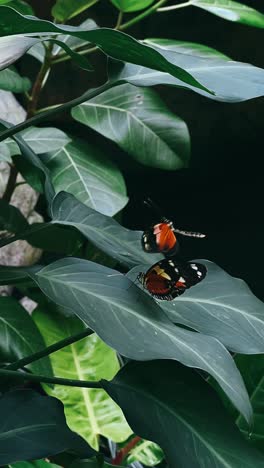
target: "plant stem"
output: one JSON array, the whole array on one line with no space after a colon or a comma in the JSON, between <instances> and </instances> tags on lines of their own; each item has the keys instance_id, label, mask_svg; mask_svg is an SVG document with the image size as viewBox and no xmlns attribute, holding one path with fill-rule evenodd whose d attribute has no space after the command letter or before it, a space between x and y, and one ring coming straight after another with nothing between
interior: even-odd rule
<instances>
[{"instance_id":1,"label":"plant stem","mask_svg":"<svg viewBox=\"0 0 264 468\"><path fill-rule=\"evenodd\" d=\"M123 12L121 11L119 11L118 17L116 25L114 29L118 30L120 28L123 18Z\"/></svg>"},{"instance_id":2,"label":"plant stem","mask_svg":"<svg viewBox=\"0 0 264 468\"><path fill-rule=\"evenodd\" d=\"M94 332L88 328L77 334L73 335L49 346L42 350L31 355L16 361L10 364L5 367L6 370L15 370L20 369L25 366L40 359L53 353L61 349L90 335Z\"/></svg>"},{"instance_id":3,"label":"plant stem","mask_svg":"<svg viewBox=\"0 0 264 468\"><path fill-rule=\"evenodd\" d=\"M18 173L18 172L15 166L12 164L10 167L10 171L8 181L2 199L9 203L11 199L13 193L16 187L16 181Z\"/></svg>"},{"instance_id":4,"label":"plant stem","mask_svg":"<svg viewBox=\"0 0 264 468\"><path fill-rule=\"evenodd\" d=\"M159 0L158 2L142 13L128 21L122 25L119 26L119 30L121 31L126 29L141 21L141 20L155 12L159 7L167 2L167 0Z\"/></svg>"},{"instance_id":5,"label":"plant stem","mask_svg":"<svg viewBox=\"0 0 264 468\"><path fill-rule=\"evenodd\" d=\"M190 0L189 1L175 5L168 6L166 7L158 8L157 12L162 12L174 10L187 7L192 5L194 1Z\"/></svg>"},{"instance_id":6,"label":"plant stem","mask_svg":"<svg viewBox=\"0 0 264 468\"><path fill-rule=\"evenodd\" d=\"M141 441L141 438L138 436L136 436L130 440L119 452L118 450L116 457L112 460L112 464L115 465L120 465L126 457L131 450Z\"/></svg>"},{"instance_id":7,"label":"plant stem","mask_svg":"<svg viewBox=\"0 0 264 468\"><path fill-rule=\"evenodd\" d=\"M41 122L46 119L54 116L64 111L68 110L77 105L96 96L109 89L122 83L120 80L115 82L108 82L97 88L88 91L80 96L57 107L55 107L45 112L40 113L19 124L8 129L0 133L0 141L2 141L8 137L13 135L34 124Z\"/></svg>"},{"instance_id":8,"label":"plant stem","mask_svg":"<svg viewBox=\"0 0 264 468\"><path fill-rule=\"evenodd\" d=\"M35 114L38 103L43 85L43 83L47 74L51 67L51 61L53 44L51 42L46 50L44 61L40 69L33 86L32 91L28 105L27 114L29 118L33 116Z\"/></svg>"},{"instance_id":9,"label":"plant stem","mask_svg":"<svg viewBox=\"0 0 264 468\"><path fill-rule=\"evenodd\" d=\"M0 369L0 376L3 376L11 378L16 378L22 380L26 380L34 382L40 382L54 384L74 387L89 388L102 388L100 382L86 381L77 380L60 378L54 377L47 377L39 375L10 370Z\"/></svg>"}]
</instances>

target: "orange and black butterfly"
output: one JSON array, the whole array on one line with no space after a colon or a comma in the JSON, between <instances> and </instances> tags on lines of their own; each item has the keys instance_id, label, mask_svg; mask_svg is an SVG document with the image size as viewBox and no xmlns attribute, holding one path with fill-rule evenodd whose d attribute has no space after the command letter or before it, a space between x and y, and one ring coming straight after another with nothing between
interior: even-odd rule
<instances>
[{"instance_id":1,"label":"orange and black butterfly","mask_svg":"<svg viewBox=\"0 0 264 468\"><path fill-rule=\"evenodd\" d=\"M183 294L188 289L203 280L206 275L207 271L206 267L200 263L192 262L187 262L179 263L172 259L163 259L150 267L146 273L139 272L138 279L146 290L154 297L161 300L171 300Z\"/></svg>"},{"instance_id":2,"label":"orange and black butterfly","mask_svg":"<svg viewBox=\"0 0 264 468\"><path fill-rule=\"evenodd\" d=\"M197 232L193 232L179 229L174 227L173 222L164 217L160 217L160 221L155 224L153 224L143 232L142 239L142 246L145 252L152 253L163 253L167 257L174 257L178 253L179 247L179 243L176 234L181 234L179 235L197 238L204 238L205 235ZM149 199L144 203L159 213L160 211L154 203Z\"/></svg>"}]
</instances>

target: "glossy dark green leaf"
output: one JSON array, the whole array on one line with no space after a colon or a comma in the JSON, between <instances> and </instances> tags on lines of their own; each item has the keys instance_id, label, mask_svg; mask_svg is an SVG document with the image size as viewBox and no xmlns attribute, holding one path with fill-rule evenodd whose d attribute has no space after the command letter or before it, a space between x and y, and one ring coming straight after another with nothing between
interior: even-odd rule
<instances>
[{"instance_id":1,"label":"glossy dark green leaf","mask_svg":"<svg viewBox=\"0 0 264 468\"><path fill-rule=\"evenodd\" d=\"M142 10L146 8L151 5L154 1L155 0L111 0L111 1L120 11L125 12L133 12Z\"/></svg>"},{"instance_id":2,"label":"glossy dark green leaf","mask_svg":"<svg viewBox=\"0 0 264 468\"><path fill-rule=\"evenodd\" d=\"M240 430L243 432L244 436L257 446L259 450L264 451L264 402L263 398L264 390L264 354L251 356L239 355L234 358L243 376L249 393L253 411L253 422L250 428L245 425L243 419L240 415L237 417L236 422Z\"/></svg>"},{"instance_id":3,"label":"glossy dark green leaf","mask_svg":"<svg viewBox=\"0 0 264 468\"><path fill-rule=\"evenodd\" d=\"M100 463L97 459L93 458L90 458L92 459L82 460L75 460L70 466L70 468L108 468L113 467L115 466L106 462L101 463L101 460ZM120 468L124 468L124 467L120 465L119 464Z\"/></svg>"},{"instance_id":4,"label":"glossy dark green leaf","mask_svg":"<svg viewBox=\"0 0 264 468\"><path fill-rule=\"evenodd\" d=\"M8 364L39 351L45 348L45 343L43 338L30 315L16 300L10 297L0 297L0 361ZM52 369L50 363L49 358L45 357L28 365L28 369L37 374L49 376L52 375Z\"/></svg>"},{"instance_id":5,"label":"glossy dark green leaf","mask_svg":"<svg viewBox=\"0 0 264 468\"><path fill-rule=\"evenodd\" d=\"M0 71L0 89L7 91L10 91L14 93L21 93L25 92L29 90L31 86L31 83L29 79L25 77L21 77L15 70L11 69L7 69Z\"/></svg>"},{"instance_id":6,"label":"glossy dark green leaf","mask_svg":"<svg viewBox=\"0 0 264 468\"><path fill-rule=\"evenodd\" d=\"M15 463L10 464L9 467L14 468L60 468L59 465L57 465L48 461L44 460L36 460L34 461L23 461Z\"/></svg>"},{"instance_id":7,"label":"glossy dark green leaf","mask_svg":"<svg viewBox=\"0 0 264 468\"><path fill-rule=\"evenodd\" d=\"M170 63L163 55L163 50L157 51L153 48L143 44L126 34L112 29L104 28L100 28L89 30L79 27L64 25L57 25L47 21L35 18L23 16L8 7L2 6L0 13L0 36L31 33L38 33L42 35L49 33L53 35L64 34L69 34L93 43L103 50L106 54L114 58L159 70L171 74L188 85L209 91L199 84L192 76L183 69Z\"/></svg>"},{"instance_id":8,"label":"glossy dark green leaf","mask_svg":"<svg viewBox=\"0 0 264 468\"><path fill-rule=\"evenodd\" d=\"M0 230L4 230L8 231L12 233L17 233L17 232L26 230L29 226L29 225L26 219L18 209L8 203L4 199L0 199Z\"/></svg>"},{"instance_id":9,"label":"glossy dark green leaf","mask_svg":"<svg viewBox=\"0 0 264 468\"><path fill-rule=\"evenodd\" d=\"M188 467L195 468L213 467L218 468L253 468L262 467L264 463L264 458L262 454L250 446L242 437L212 389L198 374L174 362L162 361L155 361L146 363L130 363L120 370L112 382L103 381L103 385L110 395L122 408L129 423L135 432L142 437L150 439L158 443L163 449L170 467L184 468Z\"/></svg>"},{"instance_id":10,"label":"glossy dark green leaf","mask_svg":"<svg viewBox=\"0 0 264 468\"><path fill-rule=\"evenodd\" d=\"M78 0L76 3L76 0L56 0L56 2L52 9L52 16L61 22L65 22L70 19L76 16L82 12L89 8L99 0Z\"/></svg>"},{"instance_id":11,"label":"glossy dark green leaf","mask_svg":"<svg viewBox=\"0 0 264 468\"><path fill-rule=\"evenodd\" d=\"M45 387L48 394L57 398L63 402L66 419L70 429L82 436L95 450L99 450L100 435L117 442L122 442L130 435L131 431L120 409L112 399L101 389L77 388L58 385L54 385L53 388ZM98 381L103 378L110 381L118 371L120 367L115 351L107 346L95 333L52 354L50 358L54 374L58 377L65 377L65 362L67 362L67 378L79 380ZM44 338L47 346L81 332L86 328L83 322L76 317L66 317L49 307L37 308L33 313L33 318Z\"/></svg>"},{"instance_id":12,"label":"glossy dark green leaf","mask_svg":"<svg viewBox=\"0 0 264 468\"><path fill-rule=\"evenodd\" d=\"M95 146L90 145L83 141L77 140L52 153L46 154L41 156L41 160L49 169L56 192L65 191L74 195L83 203L109 216L113 216L125 206L128 200L126 193L126 188L124 179L118 167L114 164Z\"/></svg>"},{"instance_id":13,"label":"glossy dark green leaf","mask_svg":"<svg viewBox=\"0 0 264 468\"><path fill-rule=\"evenodd\" d=\"M54 188L52 184L49 170L46 167L39 158L30 147L23 139L20 135L14 135L13 138L19 147L22 155L26 160L30 164L39 172L42 182L45 194L48 201L51 201L55 194ZM0 119L0 129L4 128L8 128L12 127L12 125Z\"/></svg>"},{"instance_id":14,"label":"glossy dark green leaf","mask_svg":"<svg viewBox=\"0 0 264 468\"><path fill-rule=\"evenodd\" d=\"M111 347L115 349L122 355L134 360L176 359L188 366L202 369L214 377L233 403L245 417L249 421L251 417L251 410L243 382L231 356L220 342L211 337L186 330L175 326L167 317L153 299L145 294L127 278L117 271L92 262L75 258L65 258L39 270L32 272L28 269L29 274L47 296L58 305L71 310L92 329Z\"/></svg>"},{"instance_id":15,"label":"glossy dark green leaf","mask_svg":"<svg viewBox=\"0 0 264 468\"><path fill-rule=\"evenodd\" d=\"M28 277L27 271L22 267L16 267L2 266L1 264L0 269L0 285L8 285L23 284L28 285L32 284L32 280Z\"/></svg>"},{"instance_id":16,"label":"glossy dark green leaf","mask_svg":"<svg viewBox=\"0 0 264 468\"><path fill-rule=\"evenodd\" d=\"M108 90L96 97L83 103L72 109L72 116L78 121L92 128L104 136L115 142L125 151L142 164L163 169L172 170L182 168L187 166L190 154L190 138L187 126L184 121L172 113L154 91L149 89L137 88L129 84L124 84Z\"/></svg>"},{"instance_id":17,"label":"glossy dark green leaf","mask_svg":"<svg viewBox=\"0 0 264 468\"><path fill-rule=\"evenodd\" d=\"M54 127L30 127L25 130L19 133L19 134L23 139L36 154L40 154L49 152L57 150L62 148L71 141L70 137L64 132ZM3 141L8 147L12 156L20 154L20 151L18 146L12 138L9 138Z\"/></svg>"},{"instance_id":18,"label":"glossy dark green leaf","mask_svg":"<svg viewBox=\"0 0 264 468\"><path fill-rule=\"evenodd\" d=\"M0 5L6 5L14 9L20 13L26 15L33 15L34 13L32 8L29 4L22 0L1 0L0 3Z\"/></svg>"},{"instance_id":19,"label":"glossy dark green leaf","mask_svg":"<svg viewBox=\"0 0 264 468\"><path fill-rule=\"evenodd\" d=\"M72 227L77 229L89 240L97 247L104 252L126 266L131 267L143 262L153 262L161 259L161 255L150 255L144 252L141 246L141 241L142 231L133 231L125 228L112 218L101 214L78 201L74 196L64 192L60 192L53 201L51 209L52 211L52 223L59 225ZM48 229L47 225L42 228Z\"/></svg>"},{"instance_id":20,"label":"glossy dark green leaf","mask_svg":"<svg viewBox=\"0 0 264 468\"><path fill-rule=\"evenodd\" d=\"M75 433L70 431L66 423L62 404L54 398L41 395L34 391L29 389L20 389L2 395L0 399L0 465L4 465L13 463L17 461L36 459L53 455L69 449L73 450L84 457L89 457L93 455L93 451L84 440Z\"/></svg>"},{"instance_id":21,"label":"glossy dark green leaf","mask_svg":"<svg viewBox=\"0 0 264 468\"><path fill-rule=\"evenodd\" d=\"M230 0L192 0L190 4L197 7L212 13L220 17L230 21L237 22L251 26L259 28L264 28L264 15L258 11L243 3L237 2Z\"/></svg>"},{"instance_id":22,"label":"glossy dark green leaf","mask_svg":"<svg viewBox=\"0 0 264 468\"><path fill-rule=\"evenodd\" d=\"M234 102L238 102L258 97L264 95L264 70L249 64L237 62L228 59L221 54L216 55L214 50L212 54L204 55L204 46L199 50L199 45L194 49L193 43L185 43L179 44L179 41L167 40L165 44L162 39L159 44L159 42L156 38L153 43L150 39L144 42L153 47L167 58L168 61L188 71L200 82L209 89L213 91L214 95L199 89L194 89L191 85L188 88L216 101ZM185 87L180 81L171 75L140 66L126 63L124 65L112 62L109 69L110 75L118 79L124 80L136 86L152 86L160 84Z\"/></svg>"},{"instance_id":23,"label":"glossy dark green leaf","mask_svg":"<svg viewBox=\"0 0 264 468\"><path fill-rule=\"evenodd\" d=\"M159 303L170 319L175 323L179 323L216 338L224 344L230 350L240 353L251 354L264 352L264 303L254 296L245 282L242 280L231 276L215 264L206 260L198 260L206 266L207 270L207 276L203 281L190 289L173 301L160 301ZM138 266L127 275L134 281L140 271L146 271L147 266Z\"/></svg>"}]
</instances>

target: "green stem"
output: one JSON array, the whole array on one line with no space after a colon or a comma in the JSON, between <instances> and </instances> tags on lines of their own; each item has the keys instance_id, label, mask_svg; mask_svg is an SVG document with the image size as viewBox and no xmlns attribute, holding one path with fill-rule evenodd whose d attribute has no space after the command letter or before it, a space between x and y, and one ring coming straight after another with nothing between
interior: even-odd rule
<instances>
[{"instance_id":1,"label":"green stem","mask_svg":"<svg viewBox=\"0 0 264 468\"><path fill-rule=\"evenodd\" d=\"M92 334L94 331L87 328L78 334L73 335L58 342L40 351L21 359L14 362L10 364L5 367L6 370L16 370L21 368L55 352L59 350Z\"/></svg>"},{"instance_id":2,"label":"green stem","mask_svg":"<svg viewBox=\"0 0 264 468\"><path fill-rule=\"evenodd\" d=\"M173 5L161 8L158 9L158 12L162 12L174 10L187 7L192 5L193 4L193 0L189 0L189 1L175 5Z\"/></svg>"},{"instance_id":3,"label":"green stem","mask_svg":"<svg viewBox=\"0 0 264 468\"><path fill-rule=\"evenodd\" d=\"M120 28L123 18L123 12L121 11L119 11L118 17L116 25L114 29L118 30Z\"/></svg>"},{"instance_id":4,"label":"green stem","mask_svg":"<svg viewBox=\"0 0 264 468\"><path fill-rule=\"evenodd\" d=\"M60 113L70 109L75 106L98 95L107 90L122 83L120 80L115 82L108 82L99 87L95 89L90 90L80 96L57 107L55 107L46 112L40 113L15 126L11 127L4 131L0 133L0 142L11 136L25 129L32 125L35 125L39 123L48 118L50 118Z\"/></svg>"},{"instance_id":5,"label":"green stem","mask_svg":"<svg viewBox=\"0 0 264 468\"><path fill-rule=\"evenodd\" d=\"M102 388L100 382L86 381L53 377L47 377L39 375L10 370L0 369L0 376L1 376L34 382L38 382L54 384L74 387L89 388Z\"/></svg>"},{"instance_id":6,"label":"green stem","mask_svg":"<svg viewBox=\"0 0 264 468\"><path fill-rule=\"evenodd\" d=\"M121 31L126 29L141 21L141 20L155 12L158 8L167 2L167 0L159 0L158 2L142 13L128 21L122 25L120 25L119 30Z\"/></svg>"}]
</instances>

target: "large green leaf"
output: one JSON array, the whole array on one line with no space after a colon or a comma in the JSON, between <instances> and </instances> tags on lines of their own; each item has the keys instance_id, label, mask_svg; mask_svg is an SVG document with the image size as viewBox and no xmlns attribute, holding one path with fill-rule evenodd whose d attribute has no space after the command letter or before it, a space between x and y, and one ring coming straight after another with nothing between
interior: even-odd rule
<instances>
[{"instance_id":1,"label":"large green leaf","mask_svg":"<svg viewBox=\"0 0 264 468\"><path fill-rule=\"evenodd\" d=\"M164 454L162 450L158 445L153 442L145 440L142 440L130 451L126 461L129 464L138 461L142 463L147 466L155 466L159 464L162 460L164 458Z\"/></svg>"},{"instance_id":2,"label":"large green leaf","mask_svg":"<svg viewBox=\"0 0 264 468\"><path fill-rule=\"evenodd\" d=\"M49 462L45 460L36 460L34 461L25 461L19 462L9 465L9 467L14 468L60 468L59 465L54 464Z\"/></svg>"},{"instance_id":3,"label":"large green leaf","mask_svg":"<svg viewBox=\"0 0 264 468\"><path fill-rule=\"evenodd\" d=\"M1 0L0 3L0 5L6 5L14 9L20 13L22 14L29 15L30 15L34 14L33 10L29 4L22 0Z\"/></svg>"},{"instance_id":4,"label":"large green leaf","mask_svg":"<svg viewBox=\"0 0 264 468\"><path fill-rule=\"evenodd\" d=\"M54 198L51 208L52 218L52 223L57 225L70 226L77 229L98 248L129 268L143 262L144 263L161 260L161 255L150 255L144 252L141 246L141 241L142 231L132 231L121 226L118 222L111 218L101 214L81 203L73 196L67 193L61 192ZM45 224L42 229L49 229L49 225Z\"/></svg>"},{"instance_id":5,"label":"large green leaf","mask_svg":"<svg viewBox=\"0 0 264 468\"><path fill-rule=\"evenodd\" d=\"M12 163L11 155L9 149L5 144L1 142L0 145L0 161L9 162L7 163Z\"/></svg>"},{"instance_id":6,"label":"large green leaf","mask_svg":"<svg viewBox=\"0 0 264 468\"><path fill-rule=\"evenodd\" d=\"M99 0L78 0L78 2L75 1L77 0L57 0L55 4L52 9L52 13L53 17L62 22L64 22L76 16L90 7L98 1Z\"/></svg>"},{"instance_id":7,"label":"large green leaf","mask_svg":"<svg viewBox=\"0 0 264 468\"><path fill-rule=\"evenodd\" d=\"M203 44L190 42L186 41L179 41L172 39L150 38L143 41L150 45L155 45L166 48L168 50L176 51L180 53L195 56L207 58L220 58L224 60L230 60L230 58L219 51L215 49Z\"/></svg>"},{"instance_id":8,"label":"large green leaf","mask_svg":"<svg viewBox=\"0 0 264 468\"><path fill-rule=\"evenodd\" d=\"M191 86L187 87L205 96L219 101L234 102L242 101L258 97L264 95L264 70L249 64L237 62L229 60L221 54L217 56L214 50L212 54L204 55L204 46L197 45L195 49L193 43L185 43L179 44L179 41L167 40L165 43L156 39L153 41L150 40L144 41L161 53L172 63L187 70L200 82L215 93L214 95L197 88L196 90ZM160 84L185 87L180 81L171 75L140 66L126 63L125 65L111 62L110 67L110 75L114 77L128 82L136 86L152 86Z\"/></svg>"},{"instance_id":9,"label":"large green leaf","mask_svg":"<svg viewBox=\"0 0 264 468\"><path fill-rule=\"evenodd\" d=\"M0 89L7 91L10 91L16 93L21 93L25 92L29 90L31 86L30 80L29 79L25 77L21 77L15 70L11 69L7 69L0 71Z\"/></svg>"},{"instance_id":10,"label":"large green leaf","mask_svg":"<svg viewBox=\"0 0 264 468\"><path fill-rule=\"evenodd\" d=\"M149 166L170 170L178 169L186 166L190 155L190 136L185 122L170 111L154 91L147 89L140 89L127 83L108 90L96 97L72 109L72 116L78 121L90 127L116 143L139 162Z\"/></svg>"},{"instance_id":11,"label":"large green leaf","mask_svg":"<svg viewBox=\"0 0 264 468\"><path fill-rule=\"evenodd\" d=\"M52 389L45 387L48 393L63 402L66 419L70 429L82 436L95 450L99 450L99 436L102 435L116 442L122 442L130 435L131 431L120 409L107 394L104 390L78 388L55 385ZM94 334L93 334L51 355L51 361L53 369L55 375L72 379L97 381L103 378L108 380L112 379L119 369L119 365L116 353ZM80 332L86 327L77 317L66 317L52 311L38 309L33 313L33 317L48 346L58 341ZM64 368L67 362L67 369Z\"/></svg>"},{"instance_id":12,"label":"large green leaf","mask_svg":"<svg viewBox=\"0 0 264 468\"><path fill-rule=\"evenodd\" d=\"M69 430L65 420L62 403L54 398L43 396L29 389L21 389L4 394L0 399L0 465L5 465L23 460L30 460L45 457L59 453L68 449L74 450L82 456L92 456L93 451L80 436Z\"/></svg>"},{"instance_id":13,"label":"large green leaf","mask_svg":"<svg viewBox=\"0 0 264 468\"><path fill-rule=\"evenodd\" d=\"M52 179L56 192L63 190L74 195L83 203L97 210L102 213L112 216L122 209L127 204L126 188L123 176L115 164L105 157L103 153L96 147L90 145L84 141L78 140L53 153L43 155L41 158L43 162L50 170Z\"/></svg>"},{"instance_id":14,"label":"large green leaf","mask_svg":"<svg viewBox=\"0 0 264 468\"><path fill-rule=\"evenodd\" d=\"M39 351L45 348L45 344L43 339L30 315L28 313L16 300L10 297L0 297L0 361L8 364ZM28 368L37 374L50 376L52 373L52 369L50 363L49 358L45 357L28 365Z\"/></svg>"},{"instance_id":15,"label":"large green leaf","mask_svg":"<svg viewBox=\"0 0 264 468\"><path fill-rule=\"evenodd\" d=\"M264 303L255 297L243 280L231 276L215 264L206 260L201 261L207 267L207 276L203 281L187 291L183 295L178 297L175 301L160 301L160 305L173 322L182 324L203 333L213 336L222 342L226 347L235 352L249 354L260 353L264 353ZM135 267L127 276L134 281L140 271L145 271L149 265Z\"/></svg>"},{"instance_id":16,"label":"large green leaf","mask_svg":"<svg viewBox=\"0 0 264 468\"><path fill-rule=\"evenodd\" d=\"M247 444L225 411L218 398L208 384L199 376L189 369L185 368L174 362L155 361L146 363L129 363L119 372L112 382L105 381L103 385L111 397L115 399L122 408L130 425L139 436L156 441L164 450L169 466L183 468L187 467L196 468L212 467L219 468L259 468L264 466L264 459L262 454Z\"/></svg>"},{"instance_id":17,"label":"large green leaf","mask_svg":"<svg viewBox=\"0 0 264 468\"><path fill-rule=\"evenodd\" d=\"M197 7L210 12L220 17L230 21L242 23L247 25L256 27L260 28L264 28L264 14L263 14L247 5L230 0L191 0L190 4Z\"/></svg>"},{"instance_id":18,"label":"large green leaf","mask_svg":"<svg viewBox=\"0 0 264 468\"><path fill-rule=\"evenodd\" d=\"M51 181L50 172L35 153L19 134L13 136L13 138L17 144L23 156L29 164L35 167L35 169L39 174L41 178L43 188L48 202L52 200L55 194L54 188ZM0 119L0 129L4 128L8 128L12 127L12 125Z\"/></svg>"},{"instance_id":19,"label":"large green leaf","mask_svg":"<svg viewBox=\"0 0 264 468\"><path fill-rule=\"evenodd\" d=\"M250 397L251 402L253 409L253 422L251 427L249 429L244 423L243 418L239 415L237 418L236 422L240 430L244 433L245 437L251 441L263 452L264 448L263 444L264 438L264 402L263 398L264 388L264 355L247 356L243 355L236 356L235 360L244 378Z\"/></svg>"},{"instance_id":20,"label":"large green leaf","mask_svg":"<svg viewBox=\"0 0 264 468\"><path fill-rule=\"evenodd\" d=\"M48 21L42 20L32 17L28 17L20 15L16 11L4 6L0 6L1 11L0 18L0 36L12 35L16 34L37 33L43 35L51 34L56 36L59 34L69 34L93 43L103 50L106 54L116 59L126 61L158 70L171 74L188 85L209 91L199 84L192 76L183 69L174 65L164 57L163 50L157 51L153 48L143 44L126 34L113 29L103 28L98 28L90 30L80 27L54 24Z\"/></svg>"},{"instance_id":21,"label":"large green leaf","mask_svg":"<svg viewBox=\"0 0 264 468\"><path fill-rule=\"evenodd\" d=\"M139 11L146 8L151 5L154 1L155 0L111 0L111 1L120 11L125 12L132 12Z\"/></svg>"},{"instance_id":22,"label":"large green leaf","mask_svg":"<svg viewBox=\"0 0 264 468\"><path fill-rule=\"evenodd\" d=\"M13 63L23 55L34 45L40 41L35 38L26 37L22 36L9 36L7 37L0 37L0 70L4 69ZM4 7L0 6L1 14ZM15 10L9 10L14 11Z\"/></svg>"},{"instance_id":23,"label":"large green leaf","mask_svg":"<svg viewBox=\"0 0 264 468\"><path fill-rule=\"evenodd\" d=\"M169 320L154 300L145 294L127 278L117 271L92 262L75 258L64 258L38 271L32 272L28 269L29 273L46 295L57 304L72 311L101 337L107 344L115 349L122 355L134 360L177 359L185 365L202 369L214 377L233 403L245 417L249 421L251 417L251 410L243 382L231 356L220 342L211 337L177 327Z\"/></svg>"},{"instance_id":24,"label":"large green leaf","mask_svg":"<svg viewBox=\"0 0 264 468\"><path fill-rule=\"evenodd\" d=\"M5 230L14 233L26 230L29 226L29 225L26 219L19 210L15 207L11 205L3 199L0 199L0 230Z\"/></svg>"},{"instance_id":25,"label":"large green leaf","mask_svg":"<svg viewBox=\"0 0 264 468\"><path fill-rule=\"evenodd\" d=\"M59 129L52 127L46 127L40 128L34 127L30 127L25 130L19 133L19 134L23 139L36 154L40 154L57 150L62 148L71 141L68 135ZM9 138L3 142L8 146L11 156L20 154L19 148L16 142L11 138Z\"/></svg>"}]
</instances>

